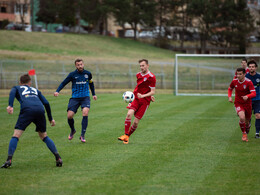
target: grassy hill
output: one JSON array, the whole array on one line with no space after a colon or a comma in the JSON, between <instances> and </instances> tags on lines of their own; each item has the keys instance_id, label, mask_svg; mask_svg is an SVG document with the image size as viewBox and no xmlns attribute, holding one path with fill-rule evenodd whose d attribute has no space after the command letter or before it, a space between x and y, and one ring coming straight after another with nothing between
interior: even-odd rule
<instances>
[{"instance_id":1,"label":"grassy hill","mask_svg":"<svg viewBox=\"0 0 260 195\"><path fill-rule=\"evenodd\" d=\"M52 33L33 32L13 31L0 31L0 59L4 59L8 58L15 59L27 59L69 60L73 60L77 57L87 58L90 60L116 60L131 61L143 58L148 58L149 60L172 61L174 54L172 51L157 48L153 46L128 39L117 38L97 35L62 34Z\"/></svg>"}]
</instances>

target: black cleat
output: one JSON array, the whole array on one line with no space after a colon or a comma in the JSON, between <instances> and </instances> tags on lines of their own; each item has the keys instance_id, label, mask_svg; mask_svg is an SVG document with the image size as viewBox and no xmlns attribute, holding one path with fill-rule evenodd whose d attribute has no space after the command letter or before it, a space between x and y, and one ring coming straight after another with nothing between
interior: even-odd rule
<instances>
[{"instance_id":1,"label":"black cleat","mask_svg":"<svg viewBox=\"0 0 260 195\"><path fill-rule=\"evenodd\" d=\"M255 138L259 139L260 137L258 133L257 135L256 133Z\"/></svg>"},{"instance_id":2,"label":"black cleat","mask_svg":"<svg viewBox=\"0 0 260 195\"><path fill-rule=\"evenodd\" d=\"M61 158L60 157L57 161L56 159L56 166L58 167L62 167L62 165L63 163Z\"/></svg>"},{"instance_id":3,"label":"black cleat","mask_svg":"<svg viewBox=\"0 0 260 195\"><path fill-rule=\"evenodd\" d=\"M10 167L12 163L11 164L11 160L7 160L1 167L2 168L6 168Z\"/></svg>"}]
</instances>

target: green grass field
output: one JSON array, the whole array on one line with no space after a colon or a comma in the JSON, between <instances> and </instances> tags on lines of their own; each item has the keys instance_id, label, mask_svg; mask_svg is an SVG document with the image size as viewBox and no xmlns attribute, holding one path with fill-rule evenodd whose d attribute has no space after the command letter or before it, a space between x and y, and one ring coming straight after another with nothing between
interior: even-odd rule
<instances>
[{"instance_id":1,"label":"green grass field","mask_svg":"<svg viewBox=\"0 0 260 195\"><path fill-rule=\"evenodd\" d=\"M136 132L131 136L129 144L125 145L116 138L123 134L124 122L126 111L126 105L121 98L121 94L98 94L98 101L93 101L89 117L89 125L87 131L87 141L84 145L78 138L80 134L81 115L79 111L75 118L77 132L74 139L70 141L66 138L69 133L66 116L66 107L70 96L62 95L57 98L48 96L57 125L53 127L48 126L48 134L54 141L64 161L63 167L59 168L55 167L54 157L34 131L34 124L30 125L21 138L14 156L12 168L7 169L0 169L0 194L134 194L259 194L260 172L259 168L260 160L259 146L260 140L254 139L254 119L253 121L248 143L241 142L241 132L238 125L238 118L235 113L233 105L228 102L226 97L178 97L162 94L156 95L156 102L152 103L144 118L142 119ZM0 121L1 125L0 150L0 158L3 163L6 159L8 146L19 111L19 102L15 102L14 115L8 115L5 109L7 105L7 97L0 97Z\"/></svg>"},{"instance_id":2,"label":"green grass field","mask_svg":"<svg viewBox=\"0 0 260 195\"><path fill-rule=\"evenodd\" d=\"M146 44L128 39L108 37L108 36L91 35L91 34L86 35L72 34L31 32L31 33L19 31L12 31L0 30L0 59L26 59L61 60L72 60L72 63L78 56L88 61L96 62L97 61L106 61L117 60L118 62L123 61L131 61L136 62L137 60L145 57L151 60L164 60L171 61L175 53L169 50L157 48L157 47Z\"/></svg>"}]
</instances>

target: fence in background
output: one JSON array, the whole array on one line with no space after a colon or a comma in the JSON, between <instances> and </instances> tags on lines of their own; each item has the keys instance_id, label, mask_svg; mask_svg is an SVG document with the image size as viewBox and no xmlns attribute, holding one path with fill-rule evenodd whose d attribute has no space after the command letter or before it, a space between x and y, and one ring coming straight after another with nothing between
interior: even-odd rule
<instances>
[{"instance_id":1,"label":"fence in background","mask_svg":"<svg viewBox=\"0 0 260 195\"><path fill-rule=\"evenodd\" d=\"M27 73L31 69L36 69L37 79L39 89L56 89L61 82L71 71L75 70L73 62L69 61L26 60L0 60L0 89L9 89L15 85L19 85L19 79L20 75ZM138 63L112 62L97 62L91 63L85 62L85 68L91 72L95 83L95 87L99 89L121 89L128 88L133 89L136 85L136 73L140 71ZM157 79L157 84L156 88L163 89L173 89L173 63L165 62L150 62L150 71L154 73ZM65 87L70 88L71 83ZM33 79L33 86L35 83Z\"/></svg>"}]
</instances>

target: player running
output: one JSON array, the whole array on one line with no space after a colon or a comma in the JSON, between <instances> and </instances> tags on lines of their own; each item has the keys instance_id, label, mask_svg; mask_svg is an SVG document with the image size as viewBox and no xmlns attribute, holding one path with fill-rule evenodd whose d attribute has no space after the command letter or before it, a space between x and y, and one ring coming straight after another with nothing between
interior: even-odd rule
<instances>
[{"instance_id":1,"label":"player running","mask_svg":"<svg viewBox=\"0 0 260 195\"><path fill-rule=\"evenodd\" d=\"M13 155L16 149L19 139L29 124L32 122L36 125L36 131L38 132L39 136L46 144L49 149L54 155L56 159L56 167L62 167L62 161L53 141L47 136L46 127L46 123L45 112L44 107L45 107L51 126L55 126L55 121L52 117L51 110L49 103L39 90L35 89L36 88L31 87L31 79L29 75L25 74L20 77L20 86L15 86L11 89L9 97L9 104L6 111L10 114L13 114L13 105L15 97L20 103L21 107L19 116L17 122L15 126L13 137L11 139L9 144L8 155L7 161L0 168L7 168L11 166L12 162Z\"/></svg>"},{"instance_id":2,"label":"player running","mask_svg":"<svg viewBox=\"0 0 260 195\"><path fill-rule=\"evenodd\" d=\"M140 60L139 61L141 72L140 72L136 74L137 80L137 85L135 88L133 94L134 92L135 97L134 101L127 106L128 110L127 115L125 121L125 134L120 137L117 139L123 141L124 145L129 143L129 138L134 131L135 131L138 126L139 121L140 121L145 113L149 106L151 101L154 101L154 98L152 97L155 93L156 78L154 74L149 71L149 67L148 60L144 59ZM135 118L131 127L131 120L133 115L135 115Z\"/></svg>"},{"instance_id":3,"label":"player running","mask_svg":"<svg viewBox=\"0 0 260 195\"><path fill-rule=\"evenodd\" d=\"M252 109L254 110L255 118L255 125L256 131L255 138L260 138L259 136L260 126L260 73L259 75L256 71L258 66L256 62L254 60L250 60L248 63L248 67L250 71L249 74L246 74L246 77L251 80L253 84L256 91L256 97L252 98Z\"/></svg>"},{"instance_id":4,"label":"player running","mask_svg":"<svg viewBox=\"0 0 260 195\"><path fill-rule=\"evenodd\" d=\"M252 109L252 104L251 98L254 98L256 95L255 89L253 84L252 81L245 77L246 72L244 68L238 68L237 71L237 78L232 81L229 88L228 89L228 98L229 102L233 102L232 96L232 92L235 87L235 101L234 103L237 114L238 115L240 120L239 123L242 133L243 133L242 140L248 142L247 132L249 132Z\"/></svg>"},{"instance_id":5,"label":"player running","mask_svg":"<svg viewBox=\"0 0 260 195\"><path fill-rule=\"evenodd\" d=\"M68 123L71 129L71 131L68 137L69 140L72 140L74 135L76 132L74 125L74 120L73 118L77 111L79 107L81 105L83 118L82 119L82 127L80 139L82 143L86 143L85 136L86 131L88 124L88 115L90 107L90 98L89 87L90 87L92 94L94 100L97 100L97 96L95 95L95 91L94 84L92 80L92 73L84 69L84 64L82 59L77 59L76 58L75 63L76 70L70 73L60 85L54 94L54 96L58 96L60 91L70 82L72 82L72 96L69 101L68 105L67 112Z\"/></svg>"}]
</instances>

